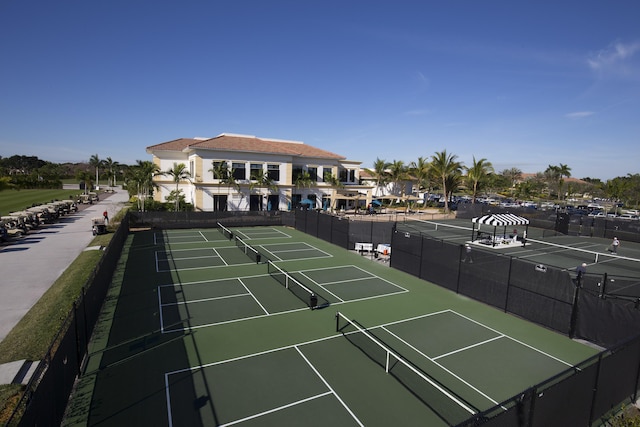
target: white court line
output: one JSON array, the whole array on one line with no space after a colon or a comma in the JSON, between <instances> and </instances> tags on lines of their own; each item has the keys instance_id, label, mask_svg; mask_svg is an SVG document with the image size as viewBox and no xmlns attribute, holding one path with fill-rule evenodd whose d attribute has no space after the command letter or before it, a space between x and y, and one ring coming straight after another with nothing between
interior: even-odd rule
<instances>
[{"instance_id":1,"label":"white court line","mask_svg":"<svg viewBox=\"0 0 640 427\"><path fill-rule=\"evenodd\" d=\"M321 380L325 385L338 400L347 411L358 424L359 425L365 427L362 423L350 409L325 379L317 370L314 366L301 351L297 345L295 348L300 355Z\"/></svg>"},{"instance_id":2,"label":"white court line","mask_svg":"<svg viewBox=\"0 0 640 427\"><path fill-rule=\"evenodd\" d=\"M225 427L230 426L267 415L273 413L277 412L281 410L296 406L328 395L332 394L331 390L327 392L313 396L294 402L259 413L227 423L218 425L221 427Z\"/></svg>"},{"instance_id":3,"label":"white court line","mask_svg":"<svg viewBox=\"0 0 640 427\"><path fill-rule=\"evenodd\" d=\"M484 397L495 405L498 405L500 402L492 398L470 383L461 377L442 365L431 358L403 339L387 329L384 325L381 328L399 340L419 354L428 360L437 365L441 369L460 381L467 386L479 394Z\"/></svg>"},{"instance_id":4,"label":"white court line","mask_svg":"<svg viewBox=\"0 0 640 427\"><path fill-rule=\"evenodd\" d=\"M269 314L268 310L264 307L256 297L249 289L246 285L242 280L243 279L238 278L238 280L251 296L255 301L261 308L265 313L265 314Z\"/></svg>"}]
</instances>

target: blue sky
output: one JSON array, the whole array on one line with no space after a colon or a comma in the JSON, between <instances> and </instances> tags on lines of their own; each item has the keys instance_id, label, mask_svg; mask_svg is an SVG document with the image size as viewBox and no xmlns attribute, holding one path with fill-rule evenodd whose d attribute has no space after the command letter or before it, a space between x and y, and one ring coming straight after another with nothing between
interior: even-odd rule
<instances>
[{"instance_id":1,"label":"blue sky","mask_svg":"<svg viewBox=\"0 0 640 427\"><path fill-rule=\"evenodd\" d=\"M606 179L640 172L640 4L637 0L603 1L455 1L299 0L295 1L131 0L88 1L84 0L0 0L0 156L31 155L54 162L86 162L93 154L127 164L150 159L145 147L181 137L211 137L226 132L300 141L343 155L369 168L377 158L408 163L446 149L466 165L485 157L499 171L514 167L528 173L542 171L550 165L568 164L573 176Z\"/></svg>"}]
</instances>

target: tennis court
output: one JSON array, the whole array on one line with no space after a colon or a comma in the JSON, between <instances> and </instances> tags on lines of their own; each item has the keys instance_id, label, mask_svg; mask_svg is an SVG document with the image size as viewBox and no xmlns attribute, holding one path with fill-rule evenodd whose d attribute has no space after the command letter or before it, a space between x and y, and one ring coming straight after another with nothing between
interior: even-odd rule
<instances>
[{"instance_id":1,"label":"tennis court","mask_svg":"<svg viewBox=\"0 0 640 427\"><path fill-rule=\"evenodd\" d=\"M287 227L252 227L221 230L145 231L130 234L117 276L92 344L90 358L78 392L89 400L76 402L76 417L70 417L67 424L222 425L334 425L338 426L454 425L594 355L597 350L535 325ZM320 299L314 306L311 296Z\"/></svg>"},{"instance_id":2,"label":"tennis court","mask_svg":"<svg viewBox=\"0 0 640 427\"><path fill-rule=\"evenodd\" d=\"M629 277L636 276L640 270L640 244L633 242L624 242L617 255L609 252L611 241L602 238L559 235L544 236L545 230L529 227L527 231L526 245L500 246L493 248L480 244L473 246L479 250L496 250L503 254L529 260L540 264L553 266L568 270L575 270L582 262L587 263L589 272ZM469 220L426 221L418 220L412 221L411 228L421 233L451 242L466 243L472 239L472 228Z\"/></svg>"}]
</instances>

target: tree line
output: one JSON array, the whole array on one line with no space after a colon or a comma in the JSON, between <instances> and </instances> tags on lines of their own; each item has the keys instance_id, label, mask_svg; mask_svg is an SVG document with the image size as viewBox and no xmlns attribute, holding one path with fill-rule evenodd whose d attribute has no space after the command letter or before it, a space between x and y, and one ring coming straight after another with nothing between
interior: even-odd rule
<instances>
[{"instance_id":1,"label":"tree line","mask_svg":"<svg viewBox=\"0 0 640 427\"><path fill-rule=\"evenodd\" d=\"M520 169L514 167L497 172L489 160L473 158L472 164L466 166L458 160L458 156L444 150L427 157L421 157L407 164L400 160L387 161L377 157L372 169L365 169L376 183L376 193L390 184L395 194L401 196L404 190L403 183L409 181L415 182L415 190L445 195L445 209L454 195L469 195L474 203L478 197L487 194L497 194L519 200L541 199L562 201L574 195L588 194L592 196L621 202L630 207L637 207L640 203L640 174L629 174L605 181L587 177L580 180L571 180L571 169L567 164L550 165L544 170L526 177ZM8 188L61 188L63 179L75 179L84 184L84 188L88 189L103 182L108 186L115 186L119 182L124 184L132 196L137 196L139 203L144 203L154 191L153 177L158 174L169 176L176 182L176 194L170 195L171 202L179 205L181 198L177 186L179 182L190 178L185 165L176 163L170 170L162 171L153 162L139 160L133 165L120 164L109 157L102 159L95 153L87 162L58 164L39 159L35 156L22 156L0 157L0 190ZM221 176L226 183L234 185L233 174L229 171L215 170L224 164L219 162L210 171ZM262 176L258 185L270 187L274 184ZM308 186L298 176L296 186Z\"/></svg>"},{"instance_id":2,"label":"tree line","mask_svg":"<svg viewBox=\"0 0 640 427\"><path fill-rule=\"evenodd\" d=\"M395 195L403 196L404 187L403 183L409 180L416 183L415 190L443 194L447 210L452 197L457 194L470 195L474 204L481 195L495 194L519 200L541 199L563 201L574 196L581 196L587 194L594 198L608 199L619 202L631 207L637 207L640 202L640 174L630 174L603 182L599 179L586 177L579 180L568 180L571 176L571 169L567 164L550 165L543 171L527 176L519 169L514 167L497 172L490 161L484 158L478 159L474 156L471 165L465 165L458 160L458 156L444 150L427 157L420 157L415 161L407 164L399 160L387 161L377 157L372 169L365 169L376 183L376 190L380 192L383 187L390 186Z\"/></svg>"}]
</instances>

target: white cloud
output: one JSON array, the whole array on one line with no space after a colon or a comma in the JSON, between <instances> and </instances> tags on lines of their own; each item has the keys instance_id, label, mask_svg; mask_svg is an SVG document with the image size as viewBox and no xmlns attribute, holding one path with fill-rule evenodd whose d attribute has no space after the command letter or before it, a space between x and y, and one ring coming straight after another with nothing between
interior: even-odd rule
<instances>
[{"instance_id":1,"label":"white cloud","mask_svg":"<svg viewBox=\"0 0 640 427\"><path fill-rule=\"evenodd\" d=\"M581 111L577 112L574 112L566 114L565 117L572 119L581 119L592 115L596 113L595 112L589 111Z\"/></svg>"},{"instance_id":2,"label":"white cloud","mask_svg":"<svg viewBox=\"0 0 640 427\"><path fill-rule=\"evenodd\" d=\"M620 67L624 67L625 62L629 60L638 52L640 52L640 42L637 41L632 43L627 43L617 42L613 43L606 48L591 54L587 61L590 68L596 71L615 71Z\"/></svg>"}]
</instances>

